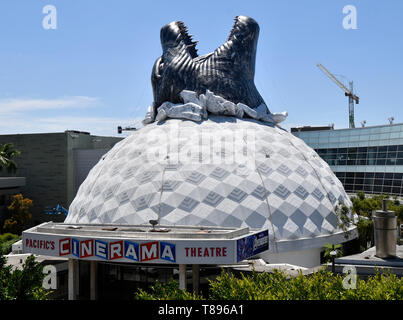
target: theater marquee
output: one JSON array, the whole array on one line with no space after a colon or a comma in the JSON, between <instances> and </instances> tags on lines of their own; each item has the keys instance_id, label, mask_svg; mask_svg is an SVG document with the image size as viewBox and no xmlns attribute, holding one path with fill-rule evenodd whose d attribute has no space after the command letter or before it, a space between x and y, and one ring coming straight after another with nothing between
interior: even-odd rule
<instances>
[{"instance_id":1,"label":"theater marquee","mask_svg":"<svg viewBox=\"0 0 403 320\"><path fill-rule=\"evenodd\" d=\"M74 230L45 228L49 223L23 231L23 252L41 255L76 259L136 263L208 264L232 264L251 257L261 252L268 250L268 231L248 232L229 239L216 239L214 234L207 235L194 238L194 233L189 233L189 237L176 238L175 233L167 235L151 233L145 238L144 234L137 238L131 234L120 233L116 236L109 236L89 235L85 230Z\"/></svg>"}]
</instances>

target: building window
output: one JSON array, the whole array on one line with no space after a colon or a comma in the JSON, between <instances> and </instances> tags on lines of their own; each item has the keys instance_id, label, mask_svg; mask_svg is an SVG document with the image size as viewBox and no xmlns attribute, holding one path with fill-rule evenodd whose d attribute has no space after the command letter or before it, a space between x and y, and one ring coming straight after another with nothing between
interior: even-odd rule
<instances>
[{"instance_id":1,"label":"building window","mask_svg":"<svg viewBox=\"0 0 403 320\"><path fill-rule=\"evenodd\" d=\"M332 166L339 165L349 165L353 166L358 165L364 166L369 165L390 166L403 165L403 145L393 145L391 146L367 147L341 148L337 149L333 148L329 149L317 149L315 150L322 159Z\"/></svg>"},{"instance_id":2,"label":"building window","mask_svg":"<svg viewBox=\"0 0 403 320\"><path fill-rule=\"evenodd\" d=\"M403 196L403 173L378 173L368 172L335 172L335 174L342 184L347 192L352 192L363 191L367 193L385 193L393 195Z\"/></svg>"}]
</instances>

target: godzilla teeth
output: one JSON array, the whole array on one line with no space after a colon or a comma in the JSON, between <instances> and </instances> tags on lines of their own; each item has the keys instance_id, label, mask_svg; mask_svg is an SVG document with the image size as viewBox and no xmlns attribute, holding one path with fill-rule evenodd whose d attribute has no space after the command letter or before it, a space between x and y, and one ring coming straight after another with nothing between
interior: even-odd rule
<instances>
[{"instance_id":1,"label":"godzilla teeth","mask_svg":"<svg viewBox=\"0 0 403 320\"><path fill-rule=\"evenodd\" d=\"M230 40L234 40L236 33L240 33L241 31L241 26L240 28L238 17L240 16L236 16L234 19L235 22L233 26L227 39L227 41Z\"/></svg>"},{"instance_id":2,"label":"godzilla teeth","mask_svg":"<svg viewBox=\"0 0 403 320\"><path fill-rule=\"evenodd\" d=\"M183 40L184 40L186 46L189 50L189 51L193 58L198 56L197 52L196 45L198 42L199 41L193 41L193 35L189 35L188 30L188 29L185 24L181 21L178 21L177 24L178 27Z\"/></svg>"},{"instance_id":3,"label":"godzilla teeth","mask_svg":"<svg viewBox=\"0 0 403 320\"><path fill-rule=\"evenodd\" d=\"M192 57L194 58L198 56L196 46L198 42L193 40L193 35L188 34L188 29L186 25L181 21L179 21L176 23L178 27L183 40ZM239 20L239 16L234 17L234 24L227 39L227 41L236 41L239 35L242 33L243 27L242 23Z\"/></svg>"}]
</instances>

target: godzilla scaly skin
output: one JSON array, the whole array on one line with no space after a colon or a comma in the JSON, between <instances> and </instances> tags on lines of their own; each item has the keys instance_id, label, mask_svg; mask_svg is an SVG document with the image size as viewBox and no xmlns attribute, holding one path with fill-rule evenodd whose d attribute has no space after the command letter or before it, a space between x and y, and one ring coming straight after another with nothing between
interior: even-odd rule
<instances>
[{"instance_id":1,"label":"godzilla scaly skin","mask_svg":"<svg viewBox=\"0 0 403 320\"><path fill-rule=\"evenodd\" d=\"M155 114L158 108L163 102L183 103L179 93L183 90L195 91L199 95L205 93L207 89L235 104L241 102L253 108L265 103L255 86L254 81L256 50L259 32L259 27L256 21L251 18L243 16L236 16L234 25L226 42L213 52L199 57L196 48L197 42L192 40L183 22L173 22L162 27L160 36L163 53L154 64L151 77L154 99L153 105Z\"/></svg>"}]
</instances>

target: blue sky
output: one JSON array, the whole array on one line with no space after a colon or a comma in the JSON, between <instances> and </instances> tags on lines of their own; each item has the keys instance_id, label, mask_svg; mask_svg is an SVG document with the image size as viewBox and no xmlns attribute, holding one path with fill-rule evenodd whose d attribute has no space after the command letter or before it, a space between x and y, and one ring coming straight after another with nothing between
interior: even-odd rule
<instances>
[{"instance_id":1,"label":"blue sky","mask_svg":"<svg viewBox=\"0 0 403 320\"><path fill-rule=\"evenodd\" d=\"M161 53L159 30L164 24L177 20L183 20L198 43L198 54L205 54L214 50L226 40L236 15L246 15L254 18L260 25L255 82L258 89L272 112L288 111L289 115L283 127L302 125L326 125L333 122L336 128L348 128L348 104L343 92L315 66L321 63L345 82L353 79L360 102L356 107L356 127L365 119L368 126L388 123L387 117L394 116L396 122L403 122L403 0L333 0L329 1L317 0L184 1L72 0L1 0L0 7L0 133L57 132L67 130L82 130L101 135L117 135L116 126L138 125L152 99L150 76L153 63ZM342 11L345 5L354 5L357 9L358 30L345 30L342 25L344 15ZM57 8L57 30L46 30L42 27L43 7L50 4Z\"/></svg>"}]
</instances>

